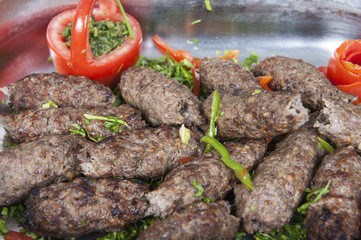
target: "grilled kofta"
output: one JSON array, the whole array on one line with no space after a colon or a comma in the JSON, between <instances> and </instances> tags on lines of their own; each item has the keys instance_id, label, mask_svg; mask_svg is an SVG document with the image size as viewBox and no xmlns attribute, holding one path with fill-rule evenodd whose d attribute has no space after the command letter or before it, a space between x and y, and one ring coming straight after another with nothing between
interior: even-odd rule
<instances>
[{"instance_id":1,"label":"grilled kofta","mask_svg":"<svg viewBox=\"0 0 361 240\"><path fill-rule=\"evenodd\" d=\"M308 110L304 108L301 102L301 98L299 94L287 92L275 92L261 91L260 93L241 96L234 96L230 94L220 95L221 99L219 111L225 114L216 121L217 127L217 135L222 138L226 139L247 137L245 138L259 139L273 137L277 135L286 133L297 129L308 120ZM209 119L211 114L212 99L213 93L203 103L202 107L204 115Z\"/></svg>"},{"instance_id":2,"label":"grilled kofta","mask_svg":"<svg viewBox=\"0 0 361 240\"><path fill-rule=\"evenodd\" d=\"M360 203L361 197L361 158L354 150L352 146L338 149L324 158L311 183L311 187L312 191L325 187L329 181L331 181L328 189L330 192L325 195L317 202L309 206L306 213L306 226L308 239L313 240L343 239L348 240L353 240L360 239L361 221Z\"/></svg>"},{"instance_id":3,"label":"grilled kofta","mask_svg":"<svg viewBox=\"0 0 361 240\"><path fill-rule=\"evenodd\" d=\"M230 205L223 201L222 201L208 203L204 202L197 202L190 205L181 210L175 212L167 218L163 220L157 220L149 227L138 235L137 240L148 240L171 239L177 240L182 239L182 240L203 239L220 239L218 240L234 239L239 227L239 219L236 217L229 214L230 210Z\"/></svg>"},{"instance_id":4,"label":"grilled kofta","mask_svg":"<svg viewBox=\"0 0 361 240\"><path fill-rule=\"evenodd\" d=\"M229 60L220 59L216 58L206 58L201 61L199 68L200 79L202 84L209 92L213 92L215 90L219 91L220 93L225 92L229 92L235 95L239 95L243 92L253 92L258 89L262 89L262 88L258 81L251 72L246 70L242 65Z\"/></svg>"},{"instance_id":5,"label":"grilled kofta","mask_svg":"<svg viewBox=\"0 0 361 240\"><path fill-rule=\"evenodd\" d=\"M322 98L332 98L336 101L340 101L351 102L356 100L355 96L346 93L331 84L324 74L319 71L316 67L299 59L295 59L282 56L274 56L272 57L268 57L252 67L251 71L253 72L255 76L262 76L269 75L273 77L273 79L268 85L272 90L290 91L300 93L302 97L302 102L309 108L315 110L322 108Z\"/></svg>"},{"instance_id":6,"label":"grilled kofta","mask_svg":"<svg viewBox=\"0 0 361 240\"><path fill-rule=\"evenodd\" d=\"M147 211L147 215L152 215L166 217L174 211L197 201L200 201L203 196L213 200L223 199L231 189L230 180L231 182L231 170L224 165L221 161L212 157L200 157L188 161L184 164L179 166L166 175L163 182L153 191L148 193L147 195L150 205ZM196 187L192 184L194 180L197 184L203 187L204 191L202 196L196 195L195 195L198 191Z\"/></svg>"},{"instance_id":7,"label":"grilled kofta","mask_svg":"<svg viewBox=\"0 0 361 240\"><path fill-rule=\"evenodd\" d=\"M90 137L96 139L117 134L103 126L105 120L93 120L84 118L84 114L106 117L111 116L117 117L121 120L125 121L131 129L138 129L144 127L145 123L141 118L141 113L128 105L119 105L121 106L107 108L101 107L76 109L74 108L56 108L31 110L23 111L17 114L4 114L0 115L0 121L5 127L12 138L17 142L26 142L34 140L47 135L72 134L71 133L70 129L77 130L72 124L76 124L83 129L87 131ZM124 125L119 125L119 132L124 129L128 128Z\"/></svg>"},{"instance_id":8,"label":"grilled kofta","mask_svg":"<svg viewBox=\"0 0 361 240\"><path fill-rule=\"evenodd\" d=\"M296 209L303 199L306 187L310 183L315 166L320 158L324 154L324 150L318 147L317 130L303 127L298 130L291 133L281 142L277 145L275 151L263 159L256 169L252 179L254 190L252 191L241 185L235 186L235 202L237 210L237 214L241 219L241 223L244 230L251 234L257 232L267 233L275 229L279 229L288 223Z\"/></svg>"},{"instance_id":9,"label":"grilled kofta","mask_svg":"<svg viewBox=\"0 0 361 240\"><path fill-rule=\"evenodd\" d=\"M323 100L325 107L321 110L317 121L314 125L318 130L322 134L326 136L338 147L346 146L351 145L361 150L361 131L360 127L361 115L361 106L356 105L339 101L338 102L325 99Z\"/></svg>"},{"instance_id":10,"label":"grilled kofta","mask_svg":"<svg viewBox=\"0 0 361 240\"><path fill-rule=\"evenodd\" d=\"M79 76L63 75L55 73L36 73L25 77L22 79L8 86L2 88L1 90L9 97L10 105L15 111L41 108L43 104L52 101L60 107L86 108L89 107L102 107L111 106L115 100L115 96L112 92L110 88L95 82L85 77Z\"/></svg>"},{"instance_id":11,"label":"grilled kofta","mask_svg":"<svg viewBox=\"0 0 361 240\"><path fill-rule=\"evenodd\" d=\"M39 235L61 238L68 238L81 236L91 232L108 232L119 231L127 225L143 217L148 204L145 197L145 193L149 191L149 186L120 179L110 179L92 180L84 178L79 178L71 182L61 183L56 183L33 192L29 199L26 202L25 220L24 227L29 230Z\"/></svg>"},{"instance_id":12,"label":"grilled kofta","mask_svg":"<svg viewBox=\"0 0 361 240\"><path fill-rule=\"evenodd\" d=\"M122 134L111 137L99 142L88 142L83 144L83 148L79 151L78 158L80 162L80 171L85 175L89 177L96 178L107 176L114 176L130 178L136 177L143 178L154 178L163 176L168 171L181 163L181 159L193 156L198 156L202 150L202 145L199 140L200 138L197 133L191 131L191 136L188 144L183 143L179 135L179 128L166 126L155 128L147 128L139 130L128 131Z\"/></svg>"},{"instance_id":13,"label":"grilled kofta","mask_svg":"<svg viewBox=\"0 0 361 240\"><path fill-rule=\"evenodd\" d=\"M197 97L185 86L180 83L176 80L165 76L156 70L138 67L132 67L123 72L119 86L121 94L125 101L132 106L141 110L146 120L148 120L152 125L157 126L162 124L173 125L185 124L186 126L195 125L204 125L204 119L200 114L200 103Z\"/></svg>"},{"instance_id":14,"label":"grilled kofta","mask_svg":"<svg viewBox=\"0 0 361 240\"><path fill-rule=\"evenodd\" d=\"M83 138L76 136L58 136L50 136L44 137L36 141L21 144L13 148L6 149L0 152L0 206L4 205L8 205L22 201L28 196L32 188L43 186L58 181L62 181L74 178L77 174L76 153Z\"/></svg>"}]
</instances>

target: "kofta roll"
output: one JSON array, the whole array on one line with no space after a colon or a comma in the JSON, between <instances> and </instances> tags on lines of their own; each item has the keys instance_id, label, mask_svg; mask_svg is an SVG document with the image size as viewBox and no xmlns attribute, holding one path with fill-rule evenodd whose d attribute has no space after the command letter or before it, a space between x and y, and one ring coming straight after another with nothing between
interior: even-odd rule
<instances>
[{"instance_id":1,"label":"kofta roll","mask_svg":"<svg viewBox=\"0 0 361 240\"><path fill-rule=\"evenodd\" d=\"M121 94L125 101L133 107L140 109L146 120L148 120L152 125L157 126L162 124L173 125L185 124L186 126L195 125L201 125L205 123L203 118L200 114L200 103L197 97L185 86L174 79L165 76L156 70L138 67L132 67L123 72L119 86Z\"/></svg>"},{"instance_id":2,"label":"kofta roll","mask_svg":"<svg viewBox=\"0 0 361 240\"><path fill-rule=\"evenodd\" d=\"M260 139L272 137L292 131L297 129L308 120L308 110L302 105L300 95L295 93L285 92L276 92L260 91L259 93L241 96L234 96L230 94L220 95L221 99L219 113L224 112L223 116L218 118L216 122L217 128L217 136L225 139L240 138L245 138ZM209 119L211 114L211 109L213 93L203 102L202 109L205 116Z\"/></svg>"},{"instance_id":3,"label":"kofta roll","mask_svg":"<svg viewBox=\"0 0 361 240\"><path fill-rule=\"evenodd\" d=\"M188 161L174 169L166 175L163 182L155 190L148 193L147 195L150 205L147 211L146 215L152 215L159 216L164 218L176 210L200 200L204 197L214 200L223 199L231 189L230 181L231 179L231 170L219 160L212 157L200 157ZM197 194L198 190L193 184L197 184L203 188L203 192L201 196Z\"/></svg>"},{"instance_id":4,"label":"kofta roll","mask_svg":"<svg viewBox=\"0 0 361 240\"><path fill-rule=\"evenodd\" d=\"M353 147L346 147L337 150L324 158L311 183L311 187L312 191L325 187L330 180L330 184L328 188L330 192L325 195L317 202L308 207L306 213L306 226L308 239L313 240L321 240L338 239L353 240L360 239L361 221L360 203L361 197L361 158L355 151Z\"/></svg>"},{"instance_id":5,"label":"kofta roll","mask_svg":"<svg viewBox=\"0 0 361 240\"><path fill-rule=\"evenodd\" d=\"M314 129L308 129L303 127L298 130L291 133L281 142L276 147L276 149L263 159L256 169L252 179L254 190L250 190L242 185L235 186L235 203L237 210L237 214L241 219L241 225L246 232L252 234L256 232L268 233L276 229L280 229L288 223L297 208L303 199L305 191L310 182L313 175L314 169L318 161L324 155L324 150L318 147L317 131Z\"/></svg>"},{"instance_id":6,"label":"kofta roll","mask_svg":"<svg viewBox=\"0 0 361 240\"><path fill-rule=\"evenodd\" d=\"M125 122L132 129L138 129L144 127L145 123L142 119L139 111L127 105L119 105L121 106L107 108L101 107L76 109L74 108L58 108L31 110L23 111L17 114L0 114L0 121L5 127L10 137L11 137L17 142L26 142L34 140L47 135L54 135L71 134L70 129L75 130L80 130L73 126L73 123L83 129L83 133L95 139L103 138L109 136L114 135L129 127L120 123L118 130L113 131L108 129L104 126L105 120L87 119L83 114L105 117L111 116L116 117Z\"/></svg>"},{"instance_id":7,"label":"kofta roll","mask_svg":"<svg viewBox=\"0 0 361 240\"><path fill-rule=\"evenodd\" d=\"M47 236L59 238L69 238L81 236L93 232L110 232L119 231L127 225L143 217L148 204L145 195L149 188L148 186L126 180L114 179L91 180L86 178L80 178L70 182L58 183L42 188L33 191L32 194L25 203L26 209L24 227L29 230L41 236Z\"/></svg>"},{"instance_id":8,"label":"kofta roll","mask_svg":"<svg viewBox=\"0 0 361 240\"><path fill-rule=\"evenodd\" d=\"M26 198L34 187L39 187L47 185L54 182L68 180L74 178L77 174L76 152L81 144L82 138L77 136L62 136L48 136L32 142L21 144L13 148L7 148L0 152L0 206L20 202Z\"/></svg>"},{"instance_id":9,"label":"kofta roll","mask_svg":"<svg viewBox=\"0 0 361 240\"><path fill-rule=\"evenodd\" d=\"M323 100L325 107L321 111L316 123L314 125L318 130L321 133L326 136L338 147L346 146L351 145L361 150L361 131L360 127L361 115L361 106L356 105L339 101L338 102L330 100L325 99Z\"/></svg>"},{"instance_id":10,"label":"kofta roll","mask_svg":"<svg viewBox=\"0 0 361 240\"><path fill-rule=\"evenodd\" d=\"M98 178L108 176L113 176L129 178L153 178L160 177L173 168L181 163L181 159L193 156L197 156L201 153L203 144L199 141L200 137L197 133L190 131L190 139L187 144L183 143L179 134L179 128L166 126L156 128L148 128L126 132L121 135L117 135L96 143L89 141L83 144L83 148L80 150L78 155L80 170L87 177Z\"/></svg>"},{"instance_id":11,"label":"kofta roll","mask_svg":"<svg viewBox=\"0 0 361 240\"><path fill-rule=\"evenodd\" d=\"M302 102L309 108L315 110L322 108L323 105L321 100L324 98L332 98L336 101L352 102L356 100L355 96L346 93L331 84L324 74L319 71L316 67L299 59L295 59L282 56L274 56L272 57L268 57L263 60L251 68L251 70L255 76L262 76L269 75L273 77L273 80L267 85L272 89L278 91L290 91L300 93L302 97Z\"/></svg>"},{"instance_id":12,"label":"kofta roll","mask_svg":"<svg viewBox=\"0 0 361 240\"><path fill-rule=\"evenodd\" d=\"M185 208L175 212L170 216L162 221L158 219L138 236L137 240L145 240L172 239L176 240L183 239L181 240L204 239L220 239L218 240L234 239L239 227L239 220L237 217L230 215L230 207L228 203L223 201L222 201L208 203L204 202L197 202L186 207Z\"/></svg>"},{"instance_id":13,"label":"kofta roll","mask_svg":"<svg viewBox=\"0 0 361 240\"><path fill-rule=\"evenodd\" d=\"M253 92L257 89L262 89L262 88L258 81L251 72L246 70L242 65L229 60L220 59L216 58L206 58L201 61L199 68L199 71L201 83L210 93L216 90L221 93L226 91L239 96L243 92Z\"/></svg>"},{"instance_id":14,"label":"kofta roll","mask_svg":"<svg viewBox=\"0 0 361 240\"><path fill-rule=\"evenodd\" d=\"M55 73L36 73L27 76L8 86L2 88L1 90L9 97L10 105L16 111L42 108L42 105L47 103L48 101L52 101L60 107L86 108L89 107L104 107L111 106L114 102L116 98L110 88L81 76L63 75Z\"/></svg>"}]
</instances>

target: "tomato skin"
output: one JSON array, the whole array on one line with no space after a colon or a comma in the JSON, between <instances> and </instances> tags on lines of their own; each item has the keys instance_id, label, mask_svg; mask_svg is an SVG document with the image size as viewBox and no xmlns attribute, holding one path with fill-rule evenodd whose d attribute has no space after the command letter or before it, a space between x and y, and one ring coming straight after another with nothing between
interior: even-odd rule
<instances>
[{"instance_id":1,"label":"tomato skin","mask_svg":"<svg viewBox=\"0 0 361 240\"><path fill-rule=\"evenodd\" d=\"M327 68L326 75L331 82L335 85L347 85L361 81L361 40L347 40L341 44L339 48L337 48L333 55L330 59Z\"/></svg>"},{"instance_id":2,"label":"tomato skin","mask_svg":"<svg viewBox=\"0 0 361 240\"><path fill-rule=\"evenodd\" d=\"M47 30L47 41L50 53L55 67L60 74L77 75L85 76L91 79L109 86L114 87L119 81L120 73L129 67L135 65L139 57L142 40L142 32L139 24L135 18L128 14L126 14L134 34L134 40L128 36L125 42L113 51L109 53L96 58L92 55L88 40L88 24L92 12L96 21L108 19L115 21L124 21L123 16L118 12L114 13L112 9L108 14L104 12L99 8L94 8L95 0L80 0L77 9L68 10L61 13L52 19L49 24ZM70 50L65 44L65 40L62 36L62 31L68 24L76 20L73 26L73 30ZM101 4L102 9L108 9L107 5Z\"/></svg>"},{"instance_id":3,"label":"tomato skin","mask_svg":"<svg viewBox=\"0 0 361 240\"><path fill-rule=\"evenodd\" d=\"M4 238L4 240L34 240L34 239L22 233L17 232L13 231L9 231L9 232Z\"/></svg>"}]
</instances>

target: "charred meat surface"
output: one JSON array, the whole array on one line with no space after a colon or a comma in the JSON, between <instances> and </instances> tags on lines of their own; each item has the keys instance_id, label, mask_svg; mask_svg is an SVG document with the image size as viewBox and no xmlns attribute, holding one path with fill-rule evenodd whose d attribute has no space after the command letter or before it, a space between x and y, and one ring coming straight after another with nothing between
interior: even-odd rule
<instances>
[{"instance_id":1,"label":"charred meat surface","mask_svg":"<svg viewBox=\"0 0 361 240\"><path fill-rule=\"evenodd\" d=\"M218 118L217 123L217 135L222 138L226 139L239 138L244 138L261 139L271 137L289 132L297 129L308 120L308 110L304 108L301 102L301 98L299 94L287 92L272 92L264 91L257 94L252 94L245 96L235 96L228 94L221 96L221 100L219 112L224 112L223 116ZM203 111L207 118L210 118L213 93L203 103Z\"/></svg>"},{"instance_id":2,"label":"charred meat surface","mask_svg":"<svg viewBox=\"0 0 361 240\"><path fill-rule=\"evenodd\" d=\"M173 212L169 217L163 220L157 220L149 227L138 236L137 240L147 240L172 239L176 240L180 239L184 240L201 239L217 239L221 240L226 239L234 239L239 227L239 219L231 215L230 214L230 206L224 201L217 202L208 203L202 202L197 202L190 205L181 210Z\"/></svg>"},{"instance_id":3,"label":"charred meat surface","mask_svg":"<svg viewBox=\"0 0 361 240\"><path fill-rule=\"evenodd\" d=\"M145 194L148 190L148 186L135 183L126 180L114 179L102 179L96 181L84 178L79 178L72 182L58 183L39 189L36 193L32 194L26 202L25 221L25 228L41 236L46 236L64 238L77 237L92 232L108 232L119 231L127 225L143 217L148 204L145 198Z\"/></svg>"},{"instance_id":4,"label":"charred meat surface","mask_svg":"<svg viewBox=\"0 0 361 240\"><path fill-rule=\"evenodd\" d=\"M111 89L99 83L97 83L85 77L79 76L63 75L55 73L36 73L25 77L9 86L2 88L5 94L9 96L10 105L15 111L41 108L43 104L44 104L51 100L60 107L86 108L89 107L102 107L111 106L115 100L115 96L112 92Z\"/></svg>"},{"instance_id":5,"label":"charred meat surface","mask_svg":"<svg viewBox=\"0 0 361 240\"><path fill-rule=\"evenodd\" d=\"M314 129L301 128L291 133L281 142L276 147L275 151L263 159L256 169L252 179L254 191L249 190L242 185L237 185L235 189L235 202L237 210L237 214L241 219L241 223L244 230L249 233L262 232L267 233L275 229L279 229L288 223L296 209L303 199L306 188L311 180L314 169L319 158L323 155L324 151L318 147L317 131Z\"/></svg>"},{"instance_id":6,"label":"charred meat surface","mask_svg":"<svg viewBox=\"0 0 361 240\"><path fill-rule=\"evenodd\" d=\"M68 180L74 178L77 174L76 153L82 140L79 136L48 136L36 141L21 144L13 148L3 150L0 154L0 183L0 206L4 205L8 205L22 201L28 196L33 188L47 185L54 182Z\"/></svg>"},{"instance_id":7,"label":"charred meat surface","mask_svg":"<svg viewBox=\"0 0 361 240\"><path fill-rule=\"evenodd\" d=\"M26 142L34 140L47 135L54 135L71 134L70 129L75 129L71 124L76 124L82 128L87 130L90 136L96 139L100 137L105 137L117 134L103 127L104 120L87 120L83 114L87 114L105 117L110 116L118 117L120 119L126 122L131 128L136 129L144 127L145 123L141 118L141 113L128 105L119 105L121 106L107 108L101 107L76 109L74 108L56 108L32 110L23 111L17 114L6 114L0 115L0 121L8 131L9 135L17 142ZM120 129L127 129L127 127L121 124Z\"/></svg>"},{"instance_id":8,"label":"charred meat surface","mask_svg":"<svg viewBox=\"0 0 361 240\"><path fill-rule=\"evenodd\" d=\"M243 92L253 92L257 89L262 89L262 88L258 81L251 72L246 70L241 64L236 63L232 62L234 61L215 58L206 58L201 61L199 68L200 78L202 84L210 93L216 90L220 92L229 92L235 95L239 95Z\"/></svg>"},{"instance_id":9,"label":"charred meat surface","mask_svg":"<svg viewBox=\"0 0 361 240\"><path fill-rule=\"evenodd\" d=\"M331 182L328 188L330 192L322 197L318 202L309 206L306 213L306 221L307 235L310 240L319 240L338 239L353 240L360 239L361 215L360 209L361 191L361 159L352 147L346 147L337 150L324 158L311 183L311 187L312 191L325 187L330 180Z\"/></svg>"},{"instance_id":10,"label":"charred meat surface","mask_svg":"<svg viewBox=\"0 0 361 240\"><path fill-rule=\"evenodd\" d=\"M107 176L116 176L130 178L136 177L145 178L160 177L173 168L181 163L181 159L193 156L198 156L201 151L200 137L195 132L191 132L191 137L187 145L182 142L179 136L179 129L175 127L166 126L162 126L157 128L147 128L139 130L128 131L120 135L117 135L96 143L90 142L85 143L79 153L78 157L80 161L80 169L83 174L89 177L96 178Z\"/></svg>"},{"instance_id":11,"label":"charred meat surface","mask_svg":"<svg viewBox=\"0 0 361 240\"><path fill-rule=\"evenodd\" d=\"M327 98L331 98L337 101L351 102L356 100L355 96L346 93L331 84L324 74L319 71L316 67L299 59L295 59L282 56L274 56L272 57L268 57L252 67L251 71L253 72L255 76L263 76L268 75L273 77L273 80L267 85L272 89L278 91L290 91L300 93L302 97L302 102L308 107L314 110L322 108L322 99Z\"/></svg>"},{"instance_id":12,"label":"charred meat surface","mask_svg":"<svg viewBox=\"0 0 361 240\"><path fill-rule=\"evenodd\" d=\"M147 215L153 215L165 217L172 213L174 211L197 201L201 200L201 196L195 196L198 190L192 183L195 179L197 184L204 188L203 196L215 200L223 199L231 188L230 182L231 174L231 170L224 165L221 161L212 157L200 157L188 161L184 164L179 166L166 175L163 182L153 191L148 193L147 195L150 205L147 211Z\"/></svg>"},{"instance_id":13,"label":"charred meat surface","mask_svg":"<svg viewBox=\"0 0 361 240\"><path fill-rule=\"evenodd\" d=\"M327 100L323 100L325 107L320 111L321 113L318 118L318 121L314 125L318 130L322 134L328 137L338 147L346 146L351 145L361 150L361 131L360 127L361 115L361 106L351 104L342 102L338 102Z\"/></svg>"},{"instance_id":14,"label":"charred meat surface","mask_svg":"<svg viewBox=\"0 0 361 240\"><path fill-rule=\"evenodd\" d=\"M201 125L205 123L203 118L200 114L200 103L197 97L185 86L180 83L176 80L167 77L155 70L138 67L133 67L128 69L122 74L120 83L119 85L122 96L127 103L136 108L140 109L144 116L152 125L157 126L162 124L175 125L184 124L188 126L193 125Z\"/></svg>"}]
</instances>

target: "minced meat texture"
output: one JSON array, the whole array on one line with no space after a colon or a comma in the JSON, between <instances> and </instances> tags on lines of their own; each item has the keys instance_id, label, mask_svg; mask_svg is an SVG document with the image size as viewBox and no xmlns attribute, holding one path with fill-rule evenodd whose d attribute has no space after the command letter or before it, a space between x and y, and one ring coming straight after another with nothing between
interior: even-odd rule
<instances>
[{"instance_id":1,"label":"minced meat texture","mask_svg":"<svg viewBox=\"0 0 361 240\"><path fill-rule=\"evenodd\" d=\"M148 193L147 195L150 205L147 211L147 215L152 215L166 217L174 211L197 201L201 200L203 196L214 200L223 199L231 189L230 183L232 171L220 161L212 157L199 157L194 159L190 160L174 169L166 175L163 182L153 191ZM204 191L202 196L197 196L195 196L198 190L191 184L196 179L196 183L203 187Z\"/></svg>"},{"instance_id":2,"label":"minced meat texture","mask_svg":"<svg viewBox=\"0 0 361 240\"><path fill-rule=\"evenodd\" d=\"M17 203L25 199L30 193L33 188L47 185L55 182L68 180L74 178L77 174L76 153L83 139L78 136L59 136L50 136L44 137L36 141L21 144L13 148L6 149L0 152L0 206Z\"/></svg>"},{"instance_id":3,"label":"minced meat texture","mask_svg":"<svg viewBox=\"0 0 361 240\"><path fill-rule=\"evenodd\" d=\"M223 201L222 201L208 203L204 202L197 202L185 207L186 208L174 212L167 218L163 220L158 219L138 236L137 240L150 240L169 239L180 240L178 239L187 240L200 239L229 240L234 239L239 227L239 220L237 217L230 215L230 205Z\"/></svg>"},{"instance_id":4,"label":"minced meat texture","mask_svg":"<svg viewBox=\"0 0 361 240\"><path fill-rule=\"evenodd\" d=\"M133 107L140 109L146 120L150 122L152 125L157 126L162 124L173 125L185 124L186 126L195 125L202 125L205 123L204 119L200 114L200 103L197 97L185 86L174 79L165 76L156 70L138 67L131 67L122 73L121 80L119 85L121 94L125 101Z\"/></svg>"},{"instance_id":5,"label":"minced meat texture","mask_svg":"<svg viewBox=\"0 0 361 240\"><path fill-rule=\"evenodd\" d=\"M315 129L308 129L303 127L298 130L291 133L281 142L276 147L276 149L267 156L263 158L262 162L258 165L252 178L254 189L253 191L242 185L237 185L235 189L235 203L237 210L237 214L241 219L241 225L246 232L252 234L257 232L268 233L276 229L280 229L288 223L305 195L305 191L311 180L314 170L318 161L324 155L324 150L320 149L318 145L317 132Z\"/></svg>"},{"instance_id":6,"label":"minced meat texture","mask_svg":"<svg viewBox=\"0 0 361 240\"><path fill-rule=\"evenodd\" d=\"M282 56L274 56L272 57L268 57L263 60L252 67L251 71L253 72L255 76L272 76L273 80L267 85L272 89L278 91L290 91L300 93L302 97L302 101L306 107L316 110L322 108L322 99L327 98L331 98L337 101L352 102L356 100L356 97L340 90L335 86L333 86L323 73L322 73L314 66L299 59L295 59Z\"/></svg>"},{"instance_id":7,"label":"minced meat texture","mask_svg":"<svg viewBox=\"0 0 361 240\"><path fill-rule=\"evenodd\" d=\"M199 71L201 83L207 90L210 93L216 90L220 92L230 92L235 95L239 95L243 92L253 92L257 89L262 89L262 88L258 81L251 72L246 70L242 65L229 60L220 59L216 58L206 58L201 61L199 68Z\"/></svg>"},{"instance_id":8,"label":"minced meat texture","mask_svg":"<svg viewBox=\"0 0 361 240\"><path fill-rule=\"evenodd\" d=\"M198 156L203 149L204 144L200 143L200 138L198 134L192 131L190 139L187 145L181 141L179 134L179 128L167 126L162 126L157 128L147 128L139 130L128 131L122 134L111 137L99 142L87 142L83 144L83 148L79 151L78 158L80 162L80 171L85 175L89 177L96 178L108 176L113 176L131 178L137 177L144 178L155 178L163 176L164 174L181 163L181 159L193 156Z\"/></svg>"},{"instance_id":9,"label":"minced meat texture","mask_svg":"<svg viewBox=\"0 0 361 240\"><path fill-rule=\"evenodd\" d=\"M110 88L84 77L80 76L65 75L54 73L36 73L27 76L22 79L17 81L9 86L2 88L5 94L9 96L10 106L16 111L41 108L43 104L47 103L50 99L52 101L60 107L86 108L89 107L107 107L112 105L116 98Z\"/></svg>"},{"instance_id":10,"label":"minced meat texture","mask_svg":"<svg viewBox=\"0 0 361 240\"><path fill-rule=\"evenodd\" d=\"M118 134L105 128L103 125L105 121L103 120L88 120L83 116L86 114L105 117L112 116L117 117L121 120L125 121L132 129L138 129L144 127L145 123L142 119L139 111L127 105L119 105L121 106L107 108L101 107L74 109L76 108L56 108L31 110L23 111L17 114L0 114L0 121L5 127L12 138L17 142L27 142L49 135L56 135L71 134L70 129L77 130L72 124L76 124L83 129L88 131L90 137L96 139L113 135ZM128 128L124 125L120 125L119 132Z\"/></svg>"},{"instance_id":11,"label":"minced meat texture","mask_svg":"<svg viewBox=\"0 0 361 240\"><path fill-rule=\"evenodd\" d=\"M32 232L42 236L47 236L59 238L69 238L81 236L93 232L110 232L119 231L129 224L144 217L144 212L148 205L145 195L149 190L148 186L126 180L116 179L110 179L92 180L85 178L78 178L71 182L61 183L57 183L34 191L30 197L26 202L25 220L24 227Z\"/></svg>"},{"instance_id":12,"label":"minced meat texture","mask_svg":"<svg viewBox=\"0 0 361 240\"><path fill-rule=\"evenodd\" d=\"M361 235L360 230L361 225L360 221L361 217L360 207L361 193L361 158L356 152L353 147L345 147L336 150L324 158L311 183L311 187L312 191L325 187L330 180L330 184L328 188L330 192L325 195L317 202L308 207L306 213L306 226L308 239L312 240L345 239L351 240L354 239L360 239Z\"/></svg>"},{"instance_id":13,"label":"minced meat texture","mask_svg":"<svg viewBox=\"0 0 361 240\"><path fill-rule=\"evenodd\" d=\"M218 118L216 122L217 128L217 136L225 139L240 138L245 138L260 139L272 137L292 131L297 129L308 120L308 110L304 108L301 102L301 98L299 94L287 92L273 92L263 91L259 93L242 96L234 96L230 94L219 95L221 99L219 113L224 112L223 116ZM203 102L202 109L205 116L210 119L213 93Z\"/></svg>"}]
</instances>

